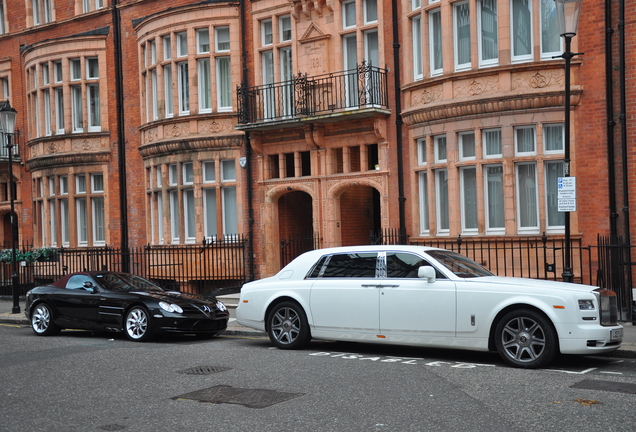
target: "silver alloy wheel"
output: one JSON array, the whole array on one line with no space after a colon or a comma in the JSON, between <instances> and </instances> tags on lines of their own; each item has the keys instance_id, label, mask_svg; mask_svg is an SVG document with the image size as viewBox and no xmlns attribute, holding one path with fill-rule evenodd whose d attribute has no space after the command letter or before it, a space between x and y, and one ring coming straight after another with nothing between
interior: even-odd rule
<instances>
[{"instance_id":1,"label":"silver alloy wheel","mask_svg":"<svg viewBox=\"0 0 636 432\"><path fill-rule=\"evenodd\" d=\"M299 336L301 329L301 320L296 310L290 307L282 307L275 312L271 318L270 327L273 338L278 342L285 345L292 344Z\"/></svg>"},{"instance_id":2,"label":"silver alloy wheel","mask_svg":"<svg viewBox=\"0 0 636 432\"><path fill-rule=\"evenodd\" d=\"M146 335L149 329L148 316L145 310L139 307L134 307L127 315L125 325L127 335L130 339L135 340L139 340L143 339Z\"/></svg>"},{"instance_id":3,"label":"silver alloy wheel","mask_svg":"<svg viewBox=\"0 0 636 432\"><path fill-rule=\"evenodd\" d=\"M541 324L530 317L524 316L519 316L512 319L506 323L500 336L503 349L506 355L516 362L523 363L528 363L536 361L544 352L546 348L546 336L545 331Z\"/></svg>"},{"instance_id":4,"label":"silver alloy wheel","mask_svg":"<svg viewBox=\"0 0 636 432\"><path fill-rule=\"evenodd\" d=\"M44 334L47 330L51 324L51 312L48 306L44 304L40 304L35 307L32 314L31 321L32 327L35 333L40 334Z\"/></svg>"}]
</instances>

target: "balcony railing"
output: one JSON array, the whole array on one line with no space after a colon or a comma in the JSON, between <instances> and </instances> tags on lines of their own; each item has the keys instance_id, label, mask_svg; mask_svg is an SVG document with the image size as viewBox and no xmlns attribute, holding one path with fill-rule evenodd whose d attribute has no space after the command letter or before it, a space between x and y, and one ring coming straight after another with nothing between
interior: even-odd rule
<instances>
[{"instance_id":1,"label":"balcony railing","mask_svg":"<svg viewBox=\"0 0 636 432\"><path fill-rule=\"evenodd\" d=\"M252 87L238 86L237 91L239 106L239 123L245 124L275 121L293 120L303 117L321 115L349 110L368 108L388 109L387 71L364 62L356 69L310 77L300 73L291 80Z\"/></svg>"}]
</instances>

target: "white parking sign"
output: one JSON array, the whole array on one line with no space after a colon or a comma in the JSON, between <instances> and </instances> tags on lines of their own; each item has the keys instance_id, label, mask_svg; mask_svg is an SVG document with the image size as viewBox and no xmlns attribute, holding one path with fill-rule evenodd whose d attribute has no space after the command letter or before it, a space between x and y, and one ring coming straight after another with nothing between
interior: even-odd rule
<instances>
[{"instance_id":1,"label":"white parking sign","mask_svg":"<svg viewBox=\"0 0 636 432\"><path fill-rule=\"evenodd\" d=\"M576 177L558 177L558 212L572 212L576 211Z\"/></svg>"}]
</instances>

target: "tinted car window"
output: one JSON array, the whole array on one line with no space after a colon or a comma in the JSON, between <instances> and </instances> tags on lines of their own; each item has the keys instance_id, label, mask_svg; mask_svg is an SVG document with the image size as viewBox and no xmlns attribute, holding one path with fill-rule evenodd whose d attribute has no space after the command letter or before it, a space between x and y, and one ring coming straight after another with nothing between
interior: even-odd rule
<instances>
[{"instance_id":1,"label":"tinted car window","mask_svg":"<svg viewBox=\"0 0 636 432\"><path fill-rule=\"evenodd\" d=\"M428 261L417 255L407 253L391 252L387 252L386 256L387 268L387 278L418 278L418 270L420 266L428 266L432 265ZM446 278L437 269L436 271L436 278Z\"/></svg>"},{"instance_id":2,"label":"tinted car window","mask_svg":"<svg viewBox=\"0 0 636 432\"><path fill-rule=\"evenodd\" d=\"M66 284L66 288L69 289L83 289L84 287L84 282L88 281L92 283L92 279L89 276L85 275L72 275L68 280Z\"/></svg>"},{"instance_id":3,"label":"tinted car window","mask_svg":"<svg viewBox=\"0 0 636 432\"><path fill-rule=\"evenodd\" d=\"M465 256L455 252L443 250L427 251L430 256L434 258L459 277L466 278L492 276L493 274L488 270Z\"/></svg>"},{"instance_id":4,"label":"tinted car window","mask_svg":"<svg viewBox=\"0 0 636 432\"><path fill-rule=\"evenodd\" d=\"M328 256L320 273L320 277L329 278L343 278L347 277L364 278L374 278L376 274L377 253L352 253L350 254L339 254Z\"/></svg>"},{"instance_id":5,"label":"tinted car window","mask_svg":"<svg viewBox=\"0 0 636 432\"><path fill-rule=\"evenodd\" d=\"M133 275L123 274L104 274L96 276L99 282L109 290L116 291L133 291L137 290L146 291L164 291L158 286L153 284L147 280Z\"/></svg>"}]
</instances>

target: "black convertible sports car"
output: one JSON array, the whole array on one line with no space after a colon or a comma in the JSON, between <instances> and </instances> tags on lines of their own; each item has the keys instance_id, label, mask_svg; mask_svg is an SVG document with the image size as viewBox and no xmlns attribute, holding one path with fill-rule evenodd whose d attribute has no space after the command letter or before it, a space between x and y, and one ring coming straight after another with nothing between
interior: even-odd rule
<instances>
[{"instance_id":1,"label":"black convertible sports car","mask_svg":"<svg viewBox=\"0 0 636 432\"><path fill-rule=\"evenodd\" d=\"M191 333L203 336L211 336L227 328L229 314L224 304L212 297L208 298L186 293L166 291L148 280L132 274L102 271L100 272L80 272L67 275L52 284L34 288L27 293L25 312L35 334L43 336L56 334L63 329L87 329L85 330L124 332L129 339L135 341L145 341L151 339L154 334L169 333Z\"/></svg>"}]
</instances>

